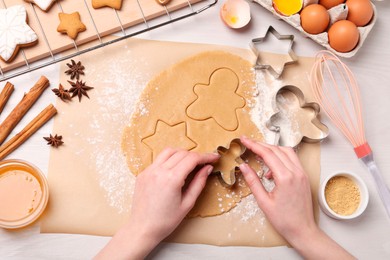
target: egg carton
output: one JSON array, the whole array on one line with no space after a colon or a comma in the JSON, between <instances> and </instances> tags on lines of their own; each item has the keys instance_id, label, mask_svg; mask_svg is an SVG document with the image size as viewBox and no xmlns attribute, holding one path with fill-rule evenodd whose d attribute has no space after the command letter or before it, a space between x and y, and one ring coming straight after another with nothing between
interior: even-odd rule
<instances>
[{"instance_id":1,"label":"egg carton","mask_svg":"<svg viewBox=\"0 0 390 260\"><path fill-rule=\"evenodd\" d=\"M341 57L349 58L354 56L362 46L365 40L375 24L377 18L375 5L372 4L374 13L370 23L363 27L358 27L359 32L360 36L359 41L357 45L352 51L343 53L337 51L330 46L328 42L328 33L324 32L319 34L310 34L304 31L304 30L301 26L301 22L300 15L296 14L289 16L284 16L277 13L273 7L273 0L254 0L252 1L260 5L272 13L279 19L281 19L301 32L304 36L309 38ZM328 10L330 17L330 22L329 26L336 22L340 20L345 20L348 14L348 8L345 3L336 6ZM310 4L314 4L318 3L318 0L304 0L303 8Z\"/></svg>"}]
</instances>

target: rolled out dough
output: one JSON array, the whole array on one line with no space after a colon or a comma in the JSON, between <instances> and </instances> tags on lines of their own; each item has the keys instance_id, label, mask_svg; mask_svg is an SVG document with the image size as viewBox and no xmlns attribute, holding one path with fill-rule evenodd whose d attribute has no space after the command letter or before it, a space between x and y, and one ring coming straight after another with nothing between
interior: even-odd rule
<instances>
[{"instance_id":1,"label":"rolled out dough","mask_svg":"<svg viewBox=\"0 0 390 260\"><path fill-rule=\"evenodd\" d=\"M261 132L251 120L249 104L253 103L256 91L251 63L238 56L223 51L210 51L201 53L186 59L166 69L152 79L142 93L137 107L130 120L130 124L125 128L122 143L122 147L127 159L128 166L133 174L137 175L150 164L158 153L167 146L178 147L199 152L214 152L218 146L227 146L230 141L243 135L250 136L259 140L263 139ZM237 180L234 186L229 188L222 185L217 175L211 175L203 192L188 217L200 217L214 216L227 212L233 208L245 197L250 194L250 190L241 176L237 176ZM256 164L253 158L250 163Z\"/></svg>"}]
</instances>

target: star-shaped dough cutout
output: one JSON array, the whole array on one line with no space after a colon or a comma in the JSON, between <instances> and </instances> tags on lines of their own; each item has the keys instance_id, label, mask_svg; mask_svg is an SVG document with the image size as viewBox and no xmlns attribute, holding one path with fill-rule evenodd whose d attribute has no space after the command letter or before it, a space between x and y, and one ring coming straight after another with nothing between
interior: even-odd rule
<instances>
[{"instance_id":1,"label":"star-shaped dough cutout","mask_svg":"<svg viewBox=\"0 0 390 260\"><path fill-rule=\"evenodd\" d=\"M16 55L19 47L33 45L38 39L36 33L28 26L27 22L27 16L26 9L21 5L16 5L5 9L0 9L0 58L6 62L11 62Z\"/></svg>"},{"instance_id":2,"label":"star-shaped dough cutout","mask_svg":"<svg viewBox=\"0 0 390 260\"><path fill-rule=\"evenodd\" d=\"M203 121L212 118L223 128L228 131L233 131L238 128L239 124L236 112L239 109L244 107L246 103L244 98L236 93L239 85L239 80L236 74L231 70L227 68L220 68L213 72L210 78L209 84L198 84L194 86L194 92L197 97L186 109L187 116L195 120Z\"/></svg>"},{"instance_id":3,"label":"star-shaped dough cutout","mask_svg":"<svg viewBox=\"0 0 390 260\"><path fill-rule=\"evenodd\" d=\"M170 125L160 120L156 124L155 132L151 135L147 137L142 139L142 141L152 152L152 157L154 162L157 155L161 152L167 147L171 147L180 148L187 150L191 150L195 148L197 144L187 136L187 130L186 123L182 122L174 125Z\"/></svg>"},{"instance_id":4,"label":"star-shaped dough cutout","mask_svg":"<svg viewBox=\"0 0 390 260\"><path fill-rule=\"evenodd\" d=\"M94 9L102 8L103 7L109 7L113 8L117 10L120 10L122 5L122 0L92 0L92 5Z\"/></svg>"},{"instance_id":5,"label":"star-shaped dough cutout","mask_svg":"<svg viewBox=\"0 0 390 260\"><path fill-rule=\"evenodd\" d=\"M81 22L79 12L75 12L70 14L62 13L58 13L59 17L60 23L58 27L57 26L57 31L61 33L65 33L71 38L74 40L78 37L78 33L82 32L86 30L86 26Z\"/></svg>"},{"instance_id":6,"label":"star-shaped dough cutout","mask_svg":"<svg viewBox=\"0 0 390 260\"><path fill-rule=\"evenodd\" d=\"M55 0L25 0L26 2L35 4L36 5L43 11L47 12L51 7L54 3Z\"/></svg>"}]
</instances>

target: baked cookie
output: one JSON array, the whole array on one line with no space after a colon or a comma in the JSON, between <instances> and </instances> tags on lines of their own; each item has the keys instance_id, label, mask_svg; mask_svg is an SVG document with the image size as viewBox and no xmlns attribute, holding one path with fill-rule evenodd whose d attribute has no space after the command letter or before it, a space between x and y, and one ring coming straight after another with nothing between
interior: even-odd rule
<instances>
[{"instance_id":1,"label":"baked cookie","mask_svg":"<svg viewBox=\"0 0 390 260\"><path fill-rule=\"evenodd\" d=\"M122 0L92 0L92 4L93 8L97 9L100 8L105 7L109 7L113 8L117 10L120 10L122 5Z\"/></svg>"},{"instance_id":2,"label":"baked cookie","mask_svg":"<svg viewBox=\"0 0 390 260\"><path fill-rule=\"evenodd\" d=\"M23 0L29 3L32 3L38 6L42 11L46 12L50 9L53 4L54 4L55 0Z\"/></svg>"},{"instance_id":3,"label":"baked cookie","mask_svg":"<svg viewBox=\"0 0 390 260\"><path fill-rule=\"evenodd\" d=\"M28 26L27 21L27 15L25 7L21 5L16 5L10 7L6 9L0 9L0 57L3 61L7 62L11 62L15 57L20 47L24 47L33 45L37 42L38 38L37 34Z\"/></svg>"},{"instance_id":4,"label":"baked cookie","mask_svg":"<svg viewBox=\"0 0 390 260\"><path fill-rule=\"evenodd\" d=\"M82 23L80 19L80 14L77 12L75 12L70 14L63 13L59 13L60 24L57 28L57 31L61 33L65 33L71 38L74 40L78 37L78 33L82 32L86 30L86 26Z\"/></svg>"},{"instance_id":5,"label":"baked cookie","mask_svg":"<svg viewBox=\"0 0 390 260\"><path fill-rule=\"evenodd\" d=\"M158 4L159 2L159 4L164 6L171 2L171 0L156 0Z\"/></svg>"}]
</instances>

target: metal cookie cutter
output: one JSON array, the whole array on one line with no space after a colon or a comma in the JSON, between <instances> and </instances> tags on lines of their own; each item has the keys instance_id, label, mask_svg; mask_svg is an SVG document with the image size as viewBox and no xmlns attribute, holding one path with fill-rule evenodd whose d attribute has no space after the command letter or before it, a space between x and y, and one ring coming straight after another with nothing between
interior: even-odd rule
<instances>
[{"instance_id":1,"label":"metal cookie cutter","mask_svg":"<svg viewBox=\"0 0 390 260\"><path fill-rule=\"evenodd\" d=\"M239 169L238 167L243 161L241 157L245 152L246 148L240 141L240 139L236 138L231 141L227 146L219 146L216 151L217 153L221 155L221 158L214 164L214 168L213 173L220 174L221 183L225 186L230 187L234 185L236 181L235 175Z\"/></svg>"},{"instance_id":2,"label":"metal cookie cutter","mask_svg":"<svg viewBox=\"0 0 390 260\"><path fill-rule=\"evenodd\" d=\"M251 49L256 56L257 57L256 62L254 66L255 69L261 69L268 70L275 78L279 78L282 74L286 65L288 65L297 62L298 58L294 52L292 48L294 41L294 35L282 35L275 30L272 26L269 26L266 33L263 37L252 39L251 43L250 44ZM284 63L280 71L274 70L276 69L269 64L262 64L260 57L260 53L256 47L256 44L259 43L263 42L268 37L269 33L273 34L278 40L289 40L290 42L288 53L288 54L292 61L288 61Z\"/></svg>"},{"instance_id":3,"label":"metal cookie cutter","mask_svg":"<svg viewBox=\"0 0 390 260\"><path fill-rule=\"evenodd\" d=\"M266 124L269 129L277 134L280 138L279 144L283 146L289 146L294 147L303 141L307 143L313 143L321 141L328 136L329 132L327 125L322 124L318 117L320 110L320 106L316 103L306 103L303 92L297 87L292 85L288 85L281 88L276 94L274 98L275 106L277 108L277 112L270 117ZM295 95L299 102L299 107L303 109L309 109L314 112L311 117L310 123L315 127L313 129L317 128L314 134L313 131L305 132L302 128L307 126L307 121L299 125L299 117L291 118L282 117L283 113L279 107L277 99L278 95L284 92L284 91L288 91ZM292 131L288 131L286 125L294 125L295 123L297 126L296 133L292 135ZM278 124L276 121L281 118L285 120L290 120L290 122L284 122L288 124Z\"/></svg>"}]
</instances>

